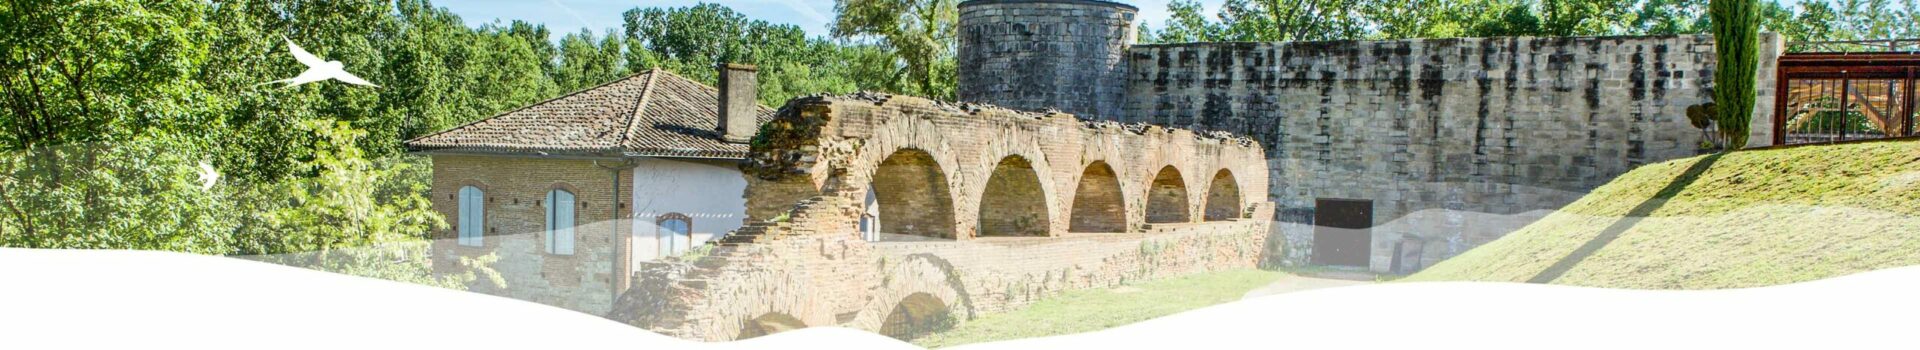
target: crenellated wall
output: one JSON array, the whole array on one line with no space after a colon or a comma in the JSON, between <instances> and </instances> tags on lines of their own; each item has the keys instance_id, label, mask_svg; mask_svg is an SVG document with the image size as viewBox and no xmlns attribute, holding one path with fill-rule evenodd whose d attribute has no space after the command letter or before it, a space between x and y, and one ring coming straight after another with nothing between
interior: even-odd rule
<instances>
[{"instance_id":1,"label":"crenellated wall","mask_svg":"<svg viewBox=\"0 0 1920 350\"><path fill-rule=\"evenodd\" d=\"M1374 224L1397 223L1372 230L1369 265L1374 271L1389 272L1397 244L1407 237L1423 243L1411 258L1415 270L1506 234L1530 220L1469 220L1470 213L1513 214L1560 207L1638 165L1699 154L1703 131L1687 121L1685 108L1711 101L1715 55L1711 36L1495 38L1264 43L1203 43L1135 46L1130 50L1127 110L1118 120L1248 135L1266 147L1271 189L1268 198L1279 206L1277 220L1310 222L1318 197L1373 200ZM1291 247L1288 263L1306 263L1313 250L1312 226L1282 225ZM1777 34L1764 39L1758 87L1770 87L1781 43ZM1755 117L1752 144L1763 145L1771 139L1763 117ZM1770 115L1770 89L1762 89L1756 116Z\"/></svg>"}]
</instances>

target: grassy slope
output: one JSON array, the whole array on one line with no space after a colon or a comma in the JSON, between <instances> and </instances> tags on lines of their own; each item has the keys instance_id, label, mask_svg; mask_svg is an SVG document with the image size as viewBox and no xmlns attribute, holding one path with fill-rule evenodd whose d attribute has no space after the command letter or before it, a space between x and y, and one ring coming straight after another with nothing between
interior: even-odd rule
<instances>
[{"instance_id":1,"label":"grassy slope","mask_svg":"<svg viewBox=\"0 0 1920 350\"><path fill-rule=\"evenodd\" d=\"M963 323L957 328L913 340L915 344L931 348L989 341L1085 332L1109 328L1239 299L1250 290L1266 285L1286 276L1283 272L1255 270L1248 269L1207 273L1149 281L1119 288L1069 291L1037 302L1028 307L1011 312L992 314Z\"/></svg>"},{"instance_id":2,"label":"grassy slope","mask_svg":"<svg viewBox=\"0 0 1920 350\"><path fill-rule=\"evenodd\" d=\"M1902 141L1735 152L1722 156L1703 156L1644 166L1624 175L1556 213L1507 236L1408 277L1407 281L1464 280L1534 282L1619 288L1700 289L1765 286L1819 279L1878 269L1920 264L1920 141Z\"/></svg>"}]
</instances>

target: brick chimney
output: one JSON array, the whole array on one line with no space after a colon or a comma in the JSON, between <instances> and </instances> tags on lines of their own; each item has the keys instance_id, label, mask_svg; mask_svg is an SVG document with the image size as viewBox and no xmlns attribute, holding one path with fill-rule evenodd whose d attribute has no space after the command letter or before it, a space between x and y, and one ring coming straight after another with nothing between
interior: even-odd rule
<instances>
[{"instance_id":1,"label":"brick chimney","mask_svg":"<svg viewBox=\"0 0 1920 350\"><path fill-rule=\"evenodd\" d=\"M749 142L758 130L757 119L758 108L757 101L757 66L741 64L724 63L718 65L719 75L719 105L717 130L721 133L722 139L728 142L739 143Z\"/></svg>"}]
</instances>

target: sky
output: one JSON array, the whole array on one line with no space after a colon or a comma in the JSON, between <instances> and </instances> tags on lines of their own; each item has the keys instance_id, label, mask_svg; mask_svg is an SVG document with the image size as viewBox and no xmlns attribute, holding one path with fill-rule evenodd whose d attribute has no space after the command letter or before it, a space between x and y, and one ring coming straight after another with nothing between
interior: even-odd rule
<instances>
[{"instance_id":1,"label":"sky","mask_svg":"<svg viewBox=\"0 0 1920 350\"><path fill-rule=\"evenodd\" d=\"M813 36L825 36L829 34L828 25L834 17L832 0L538 0L440 0L433 3L447 8L459 15L472 27L498 20L504 22L517 19L546 25L556 38L567 33L577 32L582 28L592 28L597 33L603 33L610 29L618 30L622 23L621 12L638 7L687 7L703 2L722 4L751 18L777 23L797 25ZM1162 26L1168 16L1167 5L1171 0L1117 0L1140 8L1139 20L1157 28ZM1214 13L1225 0L1200 0L1209 14Z\"/></svg>"}]
</instances>

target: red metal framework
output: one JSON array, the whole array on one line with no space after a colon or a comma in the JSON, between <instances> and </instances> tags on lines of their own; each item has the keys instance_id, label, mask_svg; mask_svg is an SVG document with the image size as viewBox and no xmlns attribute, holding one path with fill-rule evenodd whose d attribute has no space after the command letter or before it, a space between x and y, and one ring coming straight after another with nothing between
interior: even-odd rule
<instances>
[{"instance_id":1,"label":"red metal framework","mask_svg":"<svg viewBox=\"0 0 1920 350\"><path fill-rule=\"evenodd\" d=\"M1829 41L1796 42L1788 43L1787 52L1909 52L1920 51L1920 38L1901 38L1899 39L1888 39Z\"/></svg>"},{"instance_id":2,"label":"red metal framework","mask_svg":"<svg viewBox=\"0 0 1920 350\"><path fill-rule=\"evenodd\" d=\"M1774 145L1834 142L1909 136L1915 136L1916 110L1916 78L1920 78L1920 53L1909 52L1887 53L1797 53L1780 56L1774 120Z\"/></svg>"}]
</instances>

